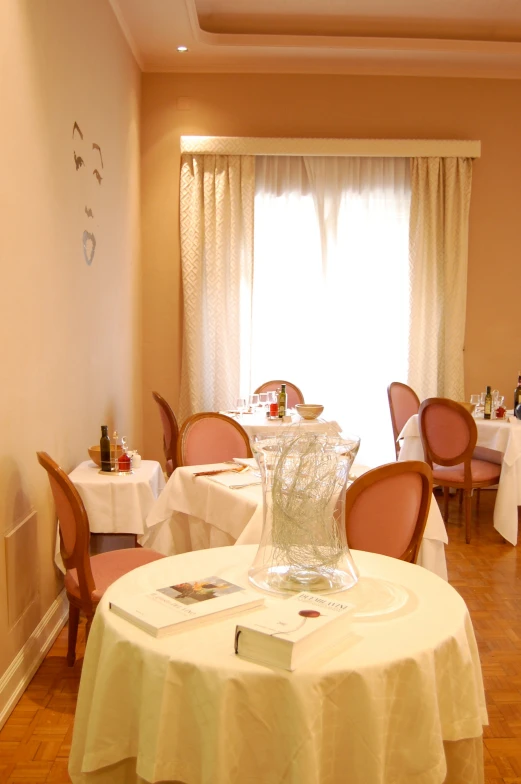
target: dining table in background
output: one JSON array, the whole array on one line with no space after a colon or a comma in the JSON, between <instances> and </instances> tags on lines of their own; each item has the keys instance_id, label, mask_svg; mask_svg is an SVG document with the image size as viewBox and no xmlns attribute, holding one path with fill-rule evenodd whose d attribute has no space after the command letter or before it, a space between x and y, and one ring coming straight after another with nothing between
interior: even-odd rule
<instances>
[{"instance_id":1,"label":"dining table in background","mask_svg":"<svg viewBox=\"0 0 521 784\"><path fill-rule=\"evenodd\" d=\"M288 413L288 422L281 419L271 419L266 416L265 410L259 407L251 413L239 413L232 411L221 411L220 413L230 416L243 427L249 437L260 435L266 436L277 435L285 428L291 428L294 433L299 428L305 432L311 432L338 435L341 431L341 427L336 421L320 418L305 420L296 413Z\"/></svg>"},{"instance_id":2,"label":"dining table in background","mask_svg":"<svg viewBox=\"0 0 521 784\"><path fill-rule=\"evenodd\" d=\"M87 512L91 534L132 535L138 537L146 533L146 519L165 486L165 479L160 463L152 460L142 460L139 467L134 469L132 474L100 473L99 467L90 459L79 464L68 476L78 491ZM64 571L60 553L59 530L56 538L55 561L60 570Z\"/></svg>"},{"instance_id":3,"label":"dining table in background","mask_svg":"<svg viewBox=\"0 0 521 784\"><path fill-rule=\"evenodd\" d=\"M259 544L261 536L263 519L262 490L259 477L251 471L239 474L223 474L219 481L203 476L194 478L194 473L222 469L230 469L229 465L224 463L215 465L180 467L174 471L161 495L149 512L146 522L146 532L138 538L138 542L165 555L172 555L191 551L237 544ZM447 532L437 502L433 497L417 563L447 580L447 569L445 555L445 545L448 541ZM370 469L355 463L351 470L351 476L358 476ZM221 483L223 476L228 476L227 484L243 483L248 486L233 489Z\"/></svg>"},{"instance_id":4,"label":"dining table in background","mask_svg":"<svg viewBox=\"0 0 521 784\"><path fill-rule=\"evenodd\" d=\"M513 418L486 420L482 418L475 418L477 429L477 446L497 453L501 462L501 470L493 516L494 528L510 543L515 546L518 539L518 508L521 504L521 421ZM407 422L398 437L401 442L401 446L399 460L424 460L424 454L419 430L418 415L414 414Z\"/></svg>"},{"instance_id":5,"label":"dining table in background","mask_svg":"<svg viewBox=\"0 0 521 784\"><path fill-rule=\"evenodd\" d=\"M354 588L333 596L353 605L345 640L291 672L250 662L234 654L235 628L239 615L158 639L110 611L110 601L214 574L242 587L249 587L247 573L257 548L245 545L192 552L161 560L132 571L112 584L101 599L92 625L84 659L68 768L73 784L115 784L169 782L189 784L240 784L246 782L316 784L370 784L452 783L483 784L483 731L487 718L480 662L472 625L465 602L451 586L427 570L393 558L354 550L352 554L361 576ZM265 606L274 606L281 600L268 594Z\"/></svg>"}]
</instances>

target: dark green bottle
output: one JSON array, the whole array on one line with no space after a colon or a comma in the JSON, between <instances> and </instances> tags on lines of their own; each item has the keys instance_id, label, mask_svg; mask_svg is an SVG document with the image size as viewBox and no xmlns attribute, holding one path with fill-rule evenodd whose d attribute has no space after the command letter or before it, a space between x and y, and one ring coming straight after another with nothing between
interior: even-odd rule
<instances>
[{"instance_id":1,"label":"dark green bottle","mask_svg":"<svg viewBox=\"0 0 521 784\"><path fill-rule=\"evenodd\" d=\"M492 409L492 403L491 386L486 386L486 392L484 408L484 419L491 419Z\"/></svg>"},{"instance_id":2,"label":"dark green bottle","mask_svg":"<svg viewBox=\"0 0 521 784\"><path fill-rule=\"evenodd\" d=\"M101 468L102 471L111 472L111 463L110 440L108 436L108 426L101 426L100 450Z\"/></svg>"}]
</instances>

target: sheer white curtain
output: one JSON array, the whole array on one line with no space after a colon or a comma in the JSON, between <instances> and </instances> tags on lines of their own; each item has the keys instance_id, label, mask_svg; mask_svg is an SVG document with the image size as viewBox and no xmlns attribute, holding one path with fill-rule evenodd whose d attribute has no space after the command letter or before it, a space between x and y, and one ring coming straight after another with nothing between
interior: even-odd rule
<instances>
[{"instance_id":1,"label":"sheer white curtain","mask_svg":"<svg viewBox=\"0 0 521 784\"><path fill-rule=\"evenodd\" d=\"M431 396L442 396L464 401L464 343L466 304L468 249L468 226L472 173L472 159L431 157L411 159L411 188L412 192L410 230L411 297L409 367L409 383L421 399Z\"/></svg>"},{"instance_id":2,"label":"sheer white curtain","mask_svg":"<svg viewBox=\"0 0 521 784\"><path fill-rule=\"evenodd\" d=\"M346 432L357 433L363 440L358 460L373 465L395 459L386 392L389 380L407 379L409 308L409 243L410 171L409 158L257 157L256 170L252 331L252 387L271 378L286 378L301 387L307 401L325 404L324 416L338 421Z\"/></svg>"},{"instance_id":3,"label":"sheer white curtain","mask_svg":"<svg viewBox=\"0 0 521 784\"><path fill-rule=\"evenodd\" d=\"M183 297L183 334L180 413L181 420L195 412L224 409L234 405L241 385L246 386L249 380L254 194L255 160L254 156L184 154L181 161L180 220Z\"/></svg>"}]
</instances>

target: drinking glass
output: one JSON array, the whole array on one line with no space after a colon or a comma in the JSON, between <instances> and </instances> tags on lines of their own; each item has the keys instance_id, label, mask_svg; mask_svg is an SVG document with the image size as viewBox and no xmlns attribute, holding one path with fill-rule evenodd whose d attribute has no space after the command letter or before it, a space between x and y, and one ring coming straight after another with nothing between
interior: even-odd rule
<instances>
[{"instance_id":1,"label":"drinking glass","mask_svg":"<svg viewBox=\"0 0 521 784\"><path fill-rule=\"evenodd\" d=\"M268 394L269 393L265 392L259 394L259 404L265 408L268 404Z\"/></svg>"},{"instance_id":2,"label":"drinking glass","mask_svg":"<svg viewBox=\"0 0 521 784\"><path fill-rule=\"evenodd\" d=\"M236 408L239 412L241 414L243 413L246 407L246 399L242 398L237 398L236 403Z\"/></svg>"},{"instance_id":3,"label":"drinking glass","mask_svg":"<svg viewBox=\"0 0 521 784\"><path fill-rule=\"evenodd\" d=\"M249 403L250 407L257 407L259 404L259 395L257 394L251 394L249 397Z\"/></svg>"},{"instance_id":4,"label":"drinking glass","mask_svg":"<svg viewBox=\"0 0 521 784\"><path fill-rule=\"evenodd\" d=\"M274 391L270 391L266 394L268 394L268 403L276 403L278 402L277 393Z\"/></svg>"},{"instance_id":5,"label":"drinking glass","mask_svg":"<svg viewBox=\"0 0 521 784\"><path fill-rule=\"evenodd\" d=\"M473 414L475 415L477 414L479 410L480 400L480 395L478 394L472 394L470 397L470 404L475 406L474 407Z\"/></svg>"}]
</instances>

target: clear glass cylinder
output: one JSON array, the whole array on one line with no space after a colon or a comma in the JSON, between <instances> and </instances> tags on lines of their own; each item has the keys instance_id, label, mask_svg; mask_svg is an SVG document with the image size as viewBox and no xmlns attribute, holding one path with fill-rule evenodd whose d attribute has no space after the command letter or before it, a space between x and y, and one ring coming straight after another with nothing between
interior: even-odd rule
<instances>
[{"instance_id":1,"label":"clear glass cylinder","mask_svg":"<svg viewBox=\"0 0 521 784\"><path fill-rule=\"evenodd\" d=\"M258 551L249 572L249 581L260 589L279 594L303 591L330 593L345 590L355 585L358 579L358 572L349 551L345 532L344 509L346 485L350 469L358 451L360 441L359 437L347 438L329 434L306 432L299 428L288 428L278 436L254 436L251 441L253 453L261 471L263 498L263 529Z\"/></svg>"}]
</instances>

